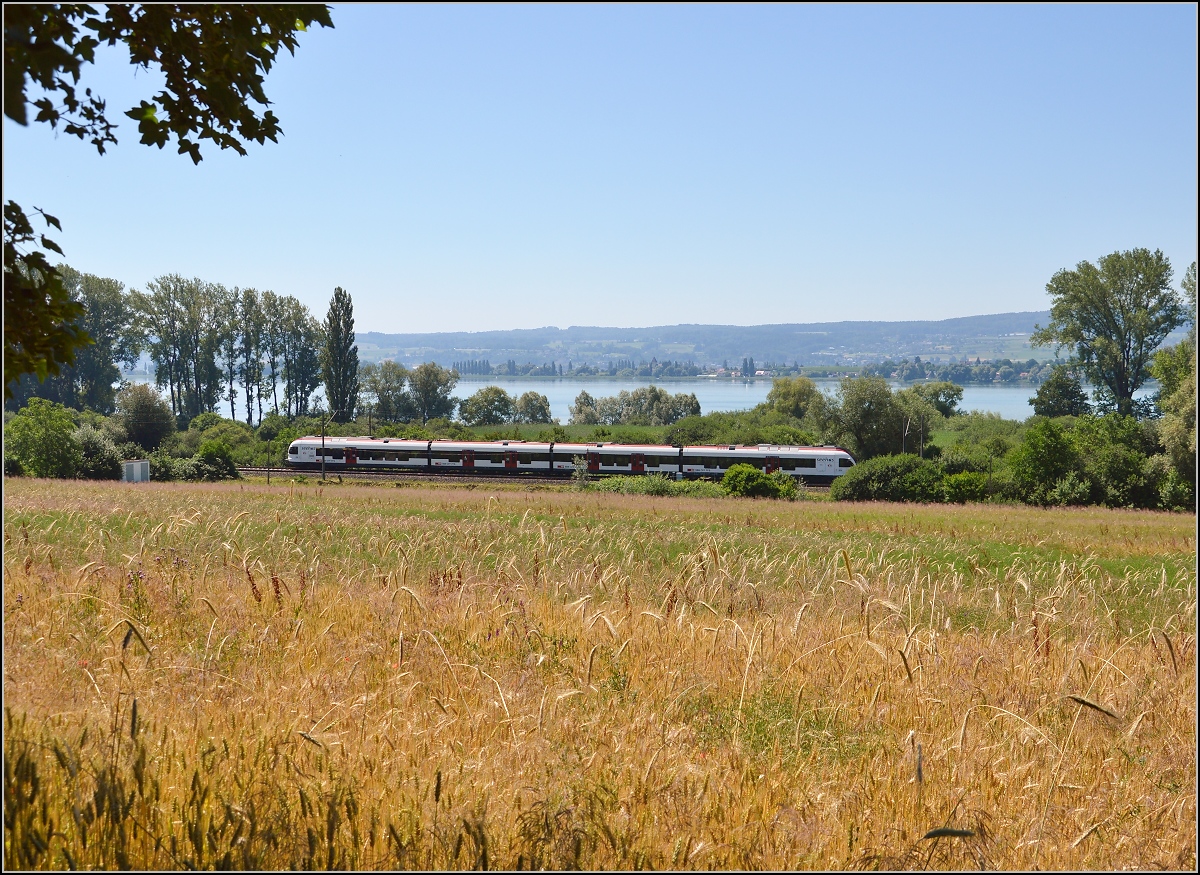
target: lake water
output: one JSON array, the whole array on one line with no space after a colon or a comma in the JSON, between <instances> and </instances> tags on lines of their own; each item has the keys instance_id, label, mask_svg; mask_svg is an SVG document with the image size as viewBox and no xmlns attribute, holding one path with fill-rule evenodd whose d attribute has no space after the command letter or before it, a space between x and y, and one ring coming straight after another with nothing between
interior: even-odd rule
<instances>
[{"instance_id":1,"label":"lake water","mask_svg":"<svg viewBox=\"0 0 1200 875\"><path fill-rule=\"evenodd\" d=\"M511 395L517 396L527 391L534 391L546 396L550 403L552 416L566 424L570 416L569 408L582 390L595 397L614 395L623 390L628 391L651 384L649 380L617 380L595 381L492 377L477 379L461 379L456 388L456 395L464 398L487 385L499 386ZM658 382L654 384L671 394L695 393L703 413L745 410L765 401L772 385L770 378L748 382L711 379L687 379ZM964 411L976 410L998 414L1007 419L1023 420L1034 414L1029 400L1036 393L1036 387L1025 385L969 385L963 387L963 398L958 407ZM838 380L816 380L817 385L829 396L836 391ZM1143 388L1135 396L1143 397L1153 391ZM904 384L896 382L891 384L894 389L905 388Z\"/></svg>"},{"instance_id":2,"label":"lake water","mask_svg":"<svg viewBox=\"0 0 1200 875\"><path fill-rule=\"evenodd\" d=\"M596 398L651 385L650 380L609 380L599 381L513 377L461 378L454 393L458 398L465 398L482 388L491 385L499 386L515 397L530 390L544 395L549 399L552 417L565 424L571 418L569 409L580 392L586 391ZM669 393L695 393L703 413L745 410L765 401L772 384L769 378L747 382L712 379L684 379L653 383ZM963 398L958 408L964 411L976 410L998 414L1007 419L1023 420L1033 414L1029 401L1037 391L1035 386L969 385L963 387ZM817 385L827 394L833 394L837 386L836 380L816 380ZM153 375L125 375L131 381L153 383ZM1153 388L1144 387L1135 394L1139 399L1153 393ZM244 418L244 406L238 403L239 418ZM904 388L903 384L893 382L893 388ZM220 411L227 412L227 403Z\"/></svg>"}]
</instances>

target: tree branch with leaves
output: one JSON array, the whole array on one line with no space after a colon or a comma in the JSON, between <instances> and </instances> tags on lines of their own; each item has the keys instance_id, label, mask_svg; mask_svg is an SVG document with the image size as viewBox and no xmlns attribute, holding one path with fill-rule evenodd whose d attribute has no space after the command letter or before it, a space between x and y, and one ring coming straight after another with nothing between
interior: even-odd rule
<instances>
[{"instance_id":1,"label":"tree branch with leaves","mask_svg":"<svg viewBox=\"0 0 1200 875\"><path fill-rule=\"evenodd\" d=\"M332 28L329 6L322 5L110 4L97 8L86 4L4 4L4 109L6 117L23 126L33 120L92 143L100 154L118 141L103 98L79 84L85 65L93 63L100 45L125 44L135 67L160 70L166 78L165 88L124 113L137 122L141 143L162 147L174 140L180 152L199 164L203 140L246 155L243 143L277 141L281 128L270 108L262 84L282 48L294 55L299 33L314 24ZM42 379L74 361L74 350L90 342L87 332L75 324L82 312L64 289L60 276L43 252L29 245L63 254L56 242L38 234L21 206L11 200L4 206L4 372L6 399L11 385L22 373L33 373ZM58 220L38 209L48 227L63 231Z\"/></svg>"}]
</instances>

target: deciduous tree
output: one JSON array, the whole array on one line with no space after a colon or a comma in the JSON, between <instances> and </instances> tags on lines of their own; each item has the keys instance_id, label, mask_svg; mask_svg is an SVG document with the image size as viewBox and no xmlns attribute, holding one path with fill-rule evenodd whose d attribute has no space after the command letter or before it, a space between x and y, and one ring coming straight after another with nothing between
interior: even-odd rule
<instances>
[{"instance_id":1,"label":"deciduous tree","mask_svg":"<svg viewBox=\"0 0 1200 875\"><path fill-rule=\"evenodd\" d=\"M153 451L170 435L176 431L175 418L164 400L153 388L146 384L134 383L125 387L117 396L115 420L124 432L124 439L135 443L147 451Z\"/></svg>"},{"instance_id":2,"label":"deciduous tree","mask_svg":"<svg viewBox=\"0 0 1200 875\"><path fill-rule=\"evenodd\" d=\"M547 424L551 422L551 410L547 396L533 391L524 392L515 402L515 418L517 422L536 424Z\"/></svg>"},{"instance_id":3,"label":"deciduous tree","mask_svg":"<svg viewBox=\"0 0 1200 875\"><path fill-rule=\"evenodd\" d=\"M1084 373L1098 388L1097 400L1125 416L1136 412L1133 396L1149 376L1151 357L1164 338L1186 320L1186 313L1178 295L1171 287L1172 271L1169 261L1161 251L1142 248L1116 252L1099 259L1098 266L1082 260L1074 270L1059 270L1045 287L1052 300L1050 324L1043 328L1039 326L1031 337L1032 344L1073 347Z\"/></svg>"},{"instance_id":4,"label":"deciduous tree","mask_svg":"<svg viewBox=\"0 0 1200 875\"><path fill-rule=\"evenodd\" d=\"M848 440L855 458L860 461L900 450L903 425L903 412L886 381L880 377L848 377L841 380L831 418L835 429Z\"/></svg>"},{"instance_id":5,"label":"deciduous tree","mask_svg":"<svg viewBox=\"0 0 1200 875\"><path fill-rule=\"evenodd\" d=\"M569 407L571 415L569 423L581 425L598 425L600 421L595 399L587 391L581 391L577 396L574 404Z\"/></svg>"},{"instance_id":6,"label":"deciduous tree","mask_svg":"<svg viewBox=\"0 0 1200 875\"><path fill-rule=\"evenodd\" d=\"M16 410L29 398L36 395L80 410L88 409L108 415L114 408L116 387L122 377L115 362L133 363L138 355L140 340L134 326L134 314L122 282L78 271L63 263L57 267L69 299L82 305L83 311L75 325L86 331L94 343L77 349L74 364L62 366L57 376L48 376L41 383L33 373L22 375L18 385L10 388L12 393L7 406Z\"/></svg>"},{"instance_id":7,"label":"deciduous tree","mask_svg":"<svg viewBox=\"0 0 1200 875\"><path fill-rule=\"evenodd\" d=\"M514 400L505 390L496 386L489 386L480 389L460 403L460 415L464 423L469 426L497 425L509 422L513 419L515 408Z\"/></svg>"},{"instance_id":8,"label":"deciduous tree","mask_svg":"<svg viewBox=\"0 0 1200 875\"><path fill-rule=\"evenodd\" d=\"M418 366L409 373L409 392L415 408L416 415L420 417L423 425L430 419L442 417L448 418L454 413L455 401L450 395L459 380L457 371L447 370L432 362L428 362Z\"/></svg>"},{"instance_id":9,"label":"deciduous tree","mask_svg":"<svg viewBox=\"0 0 1200 875\"><path fill-rule=\"evenodd\" d=\"M767 396L767 403L779 412L797 419L803 419L817 405L824 405L824 396L813 380L801 375L793 377L780 377L773 380L772 387Z\"/></svg>"},{"instance_id":10,"label":"deciduous tree","mask_svg":"<svg viewBox=\"0 0 1200 875\"><path fill-rule=\"evenodd\" d=\"M1056 365L1052 371L1050 376L1044 381L1030 400L1035 414L1044 417L1077 416L1088 414L1091 409L1081 385L1067 365Z\"/></svg>"},{"instance_id":11,"label":"deciduous tree","mask_svg":"<svg viewBox=\"0 0 1200 875\"><path fill-rule=\"evenodd\" d=\"M404 391L409 371L401 365L391 360L385 360L378 363L367 363L360 366L360 386L368 401L372 406L372 412L379 421L386 422L407 421L413 417L413 403Z\"/></svg>"}]
</instances>

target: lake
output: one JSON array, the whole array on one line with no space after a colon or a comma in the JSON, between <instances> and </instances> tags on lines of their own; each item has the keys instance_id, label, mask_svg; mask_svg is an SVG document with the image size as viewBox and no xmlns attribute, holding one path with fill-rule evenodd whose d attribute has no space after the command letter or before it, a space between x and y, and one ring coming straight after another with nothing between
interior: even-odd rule
<instances>
[{"instance_id":1,"label":"lake","mask_svg":"<svg viewBox=\"0 0 1200 875\"><path fill-rule=\"evenodd\" d=\"M552 416L564 424L571 418L569 409L580 392L585 391L597 398L650 385L650 380L606 380L602 381L517 377L465 377L459 380L454 395L465 398L487 385L499 386L514 397L530 390L545 395L549 400ZM772 384L769 379L746 382L696 378L654 382L667 393L695 393L703 413L745 410L765 401ZM1024 420L1034 413L1029 403L1037 388L1025 385L968 385L963 387L963 398L958 408L965 411L977 410L994 413L1008 419ZM837 386L837 380L816 380L817 385L827 394L833 394ZM131 374L125 378L135 382L153 382L153 375ZM1140 399L1153 393L1155 387L1144 387L1134 395ZM238 403L239 417L244 417L244 406ZM903 388L904 384L893 382L893 388ZM227 412L227 403L220 411Z\"/></svg>"},{"instance_id":2,"label":"lake","mask_svg":"<svg viewBox=\"0 0 1200 875\"><path fill-rule=\"evenodd\" d=\"M566 379L489 377L485 378L460 379L455 394L464 398L487 385L499 386L511 395L517 396L527 391L534 391L546 396L550 403L552 416L566 424L570 416L569 408L582 390L597 398L650 385L650 380L619 380L591 381ZM654 383L668 393L695 393L703 413L745 410L765 401L772 385L769 379L746 382L711 379L681 379ZM963 397L958 409L965 411L979 410L998 414L1007 419L1023 420L1034 414L1028 399L1033 398L1037 387L1025 385L968 385L963 387ZM836 391L838 380L814 380L828 396ZM1144 388L1134 395L1139 398L1152 394L1153 389ZM905 388L905 383L891 382L893 389Z\"/></svg>"}]
</instances>

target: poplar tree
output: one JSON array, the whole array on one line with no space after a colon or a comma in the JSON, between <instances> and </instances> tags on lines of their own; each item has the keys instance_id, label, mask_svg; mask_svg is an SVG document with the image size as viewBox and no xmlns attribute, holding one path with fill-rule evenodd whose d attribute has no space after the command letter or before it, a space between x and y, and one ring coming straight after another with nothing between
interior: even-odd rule
<instances>
[{"instance_id":1,"label":"poplar tree","mask_svg":"<svg viewBox=\"0 0 1200 875\"><path fill-rule=\"evenodd\" d=\"M355 339L353 308L351 295L339 286L334 291L324 325L324 345L322 355L322 375L330 412L336 422L348 422L353 416L359 391L358 378L359 369L358 350Z\"/></svg>"}]
</instances>

